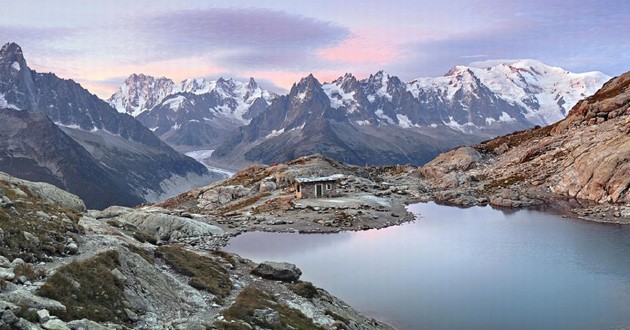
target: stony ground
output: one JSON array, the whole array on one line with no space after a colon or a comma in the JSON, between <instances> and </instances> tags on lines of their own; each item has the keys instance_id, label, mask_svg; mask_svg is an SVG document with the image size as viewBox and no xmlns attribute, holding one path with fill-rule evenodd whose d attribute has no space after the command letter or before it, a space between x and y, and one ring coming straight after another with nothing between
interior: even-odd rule
<instances>
[{"instance_id":1,"label":"stony ground","mask_svg":"<svg viewBox=\"0 0 630 330\"><path fill-rule=\"evenodd\" d=\"M232 236L244 229L250 229L224 216L169 209L152 205L136 208L112 207L102 211L87 211L79 198L46 184L32 183L0 174L0 230L2 242L0 249L0 329L124 329L128 328L151 329L391 329L386 325L362 315L343 302L325 291L299 279L301 273L295 265L272 264L271 272L253 273L260 265L214 248L223 244ZM383 202L359 199L348 205L346 212L365 203ZM260 221L261 228L268 225L269 220ZM322 228L335 228L322 224Z\"/></svg>"}]
</instances>

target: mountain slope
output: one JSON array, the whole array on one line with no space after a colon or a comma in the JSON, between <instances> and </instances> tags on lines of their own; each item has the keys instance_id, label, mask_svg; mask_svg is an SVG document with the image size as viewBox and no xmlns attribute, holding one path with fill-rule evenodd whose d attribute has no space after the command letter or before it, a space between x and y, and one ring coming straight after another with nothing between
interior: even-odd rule
<instances>
[{"instance_id":1,"label":"mountain slope","mask_svg":"<svg viewBox=\"0 0 630 330\"><path fill-rule=\"evenodd\" d=\"M252 77L247 83L221 78L213 82L203 79L187 79L176 85L171 79L132 74L123 82L117 92L107 101L120 112L131 114L166 142L181 150L213 148L221 143L225 136L237 128L246 124L254 117L265 110L273 95L259 87Z\"/></svg>"},{"instance_id":2,"label":"mountain slope","mask_svg":"<svg viewBox=\"0 0 630 330\"><path fill-rule=\"evenodd\" d=\"M61 79L51 73L42 74L29 69L19 46L9 42L0 49L0 94L9 108L43 113L66 133L87 150L96 161L101 164L110 177L115 177L125 184L125 191L141 200L154 201L177 193L196 185L208 183L213 179L205 167L192 159L176 152L164 143L139 122L130 116L118 113L106 103L71 80ZM42 141L32 141L37 144Z\"/></svg>"},{"instance_id":3,"label":"mountain slope","mask_svg":"<svg viewBox=\"0 0 630 330\"><path fill-rule=\"evenodd\" d=\"M27 180L47 182L81 196L88 207L100 209L112 205L135 205L141 203L143 200L127 191L126 186L117 176L113 176L80 145L66 134L42 113L34 113L9 109L0 109L0 167L3 171Z\"/></svg>"},{"instance_id":4,"label":"mountain slope","mask_svg":"<svg viewBox=\"0 0 630 330\"><path fill-rule=\"evenodd\" d=\"M476 67L457 66L443 77L433 78L420 78L408 83L381 71L362 80L347 74L330 83L320 84L312 75L295 84L288 95L276 98L266 111L225 141L213 154L212 161L223 166L256 162L275 163L316 152L350 163L379 165L402 163L423 164L441 152L460 145L473 144L498 135L554 122L564 117L566 110L580 98L593 92L608 78L602 73L576 74L532 60L519 60L487 66L478 62Z\"/></svg>"},{"instance_id":5,"label":"mountain slope","mask_svg":"<svg viewBox=\"0 0 630 330\"><path fill-rule=\"evenodd\" d=\"M459 204L476 203L484 199L493 204L505 206L526 205L544 202L545 197L552 193L556 196L563 196L601 203L630 203L630 71L609 81L593 95L581 101L573 108L565 119L552 125L516 133L494 139L472 148L461 148L441 155L419 170L436 190L446 190L451 192L438 194L446 201Z\"/></svg>"}]
</instances>

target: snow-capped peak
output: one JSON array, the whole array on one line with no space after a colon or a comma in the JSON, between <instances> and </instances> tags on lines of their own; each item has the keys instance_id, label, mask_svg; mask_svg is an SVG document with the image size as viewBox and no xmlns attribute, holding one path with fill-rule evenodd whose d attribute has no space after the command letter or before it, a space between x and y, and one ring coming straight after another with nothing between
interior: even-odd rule
<instances>
[{"instance_id":1,"label":"snow-capped peak","mask_svg":"<svg viewBox=\"0 0 630 330\"><path fill-rule=\"evenodd\" d=\"M261 98L268 104L273 96L268 92L260 88L252 77L248 82L242 82L231 79L220 78L216 80L208 80L204 78L185 79L178 84L167 78L157 78L141 74L132 74L123 82L117 92L108 99L109 104L120 112L137 116L144 112L149 111L172 95L180 93L188 93L198 95L210 93L215 93L219 99L233 99L233 102L228 102L231 106L219 107L216 111L227 116L234 117L239 121L247 121L242 117L257 98ZM185 104L179 97L177 102L169 101L169 107L175 111Z\"/></svg>"}]
</instances>

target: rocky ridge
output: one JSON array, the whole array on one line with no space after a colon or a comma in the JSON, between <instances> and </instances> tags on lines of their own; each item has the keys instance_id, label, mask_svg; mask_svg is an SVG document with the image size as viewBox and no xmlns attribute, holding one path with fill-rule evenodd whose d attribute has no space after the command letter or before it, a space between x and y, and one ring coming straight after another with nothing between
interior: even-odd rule
<instances>
[{"instance_id":1,"label":"rocky ridge","mask_svg":"<svg viewBox=\"0 0 630 330\"><path fill-rule=\"evenodd\" d=\"M266 110L274 95L260 87L252 77L246 82L220 78L216 80L196 79L187 79L178 84L165 77L157 78L140 74L132 74L122 83L117 92L106 101L119 112L131 114L163 140L175 148L185 150L213 149L221 143L229 133L246 124L254 117Z\"/></svg>"},{"instance_id":2,"label":"rocky ridge","mask_svg":"<svg viewBox=\"0 0 630 330\"><path fill-rule=\"evenodd\" d=\"M22 139L15 145L3 145L0 153L3 163L19 162L21 167L7 166L1 170L33 180L44 180L85 197L87 202L94 207L103 207L118 203L133 205L145 201L155 201L172 196L192 188L195 184L202 185L217 179L202 164L173 150L134 118L117 112L107 104L72 80L59 78L54 73L39 73L29 68L20 46L14 43L8 43L0 48L0 91L3 117L19 123L14 127L3 125L1 134L15 142L15 133ZM51 150L62 151L72 149L63 156L80 156L69 161L49 152ZM51 128L47 121L36 116L43 113L59 129ZM24 124L37 122L42 131L32 130ZM16 110L33 113L32 117L15 115ZM94 195L102 196L104 203L99 204ZM88 166L95 170L92 175L86 174ZM89 188L82 188L77 182L84 181ZM121 198L106 196L120 194ZM59 141L58 145L50 144Z\"/></svg>"},{"instance_id":3,"label":"rocky ridge","mask_svg":"<svg viewBox=\"0 0 630 330\"><path fill-rule=\"evenodd\" d=\"M629 223L630 181L630 73L626 73L609 81L595 94L579 102L570 112L567 118L553 125L515 133L494 139L473 147L460 148L441 155L420 169L420 173L432 190L433 197L439 201L460 205L474 205L488 203L499 206L518 207L557 203L569 199L565 204L579 216L591 220L624 223Z\"/></svg>"}]
</instances>

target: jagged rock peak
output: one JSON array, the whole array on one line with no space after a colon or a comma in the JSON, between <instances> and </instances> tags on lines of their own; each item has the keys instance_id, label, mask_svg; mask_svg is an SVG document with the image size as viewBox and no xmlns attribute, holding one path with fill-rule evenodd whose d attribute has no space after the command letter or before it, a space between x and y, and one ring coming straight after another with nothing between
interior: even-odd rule
<instances>
[{"instance_id":1,"label":"jagged rock peak","mask_svg":"<svg viewBox=\"0 0 630 330\"><path fill-rule=\"evenodd\" d=\"M299 83L293 85L289 94L294 96L299 93L304 93L310 90L317 88L321 89L321 85L319 81L314 77L312 73L306 77L302 78Z\"/></svg>"},{"instance_id":2,"label":"jagged rock peak","mask_svg":"<svg viewBox=\"0 0 630 330\"><path fill-rule=\"evenodd\" d=\"M5 43L0 50L0 62L3 66L7 65L11 65L15 69L18 71L23 67L26 67L26 61L23 54L21 47L17 44L13 42Z\"/></svg>"},{"instance_id":3,"label":"jagged rock peak","mask_svg":"<svg viewBox=\"0 0 630 330\"><path fill-rule=\"evenodd\" d=\"M247 86L247 88L251 90L257 89L259 87L257 83L252 76L251 78L250 76Z\"/></svg>"}]
</instances>

